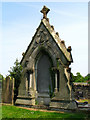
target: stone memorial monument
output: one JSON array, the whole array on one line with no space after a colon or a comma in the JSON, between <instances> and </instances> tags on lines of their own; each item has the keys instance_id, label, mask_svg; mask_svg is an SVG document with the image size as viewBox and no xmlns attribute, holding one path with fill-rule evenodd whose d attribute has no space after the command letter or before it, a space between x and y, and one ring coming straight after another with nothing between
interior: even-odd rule
<instances>
[{"instance_id":1,"label":"stone memorial monument","mask_svg":"<svg viewBox=\"0 0 90 120\"><path fill-rule=\"evenodd\" d=\"M21 81L19 88L19 91L18 96L16 102L16 104L31 105L35 105L36 103L39 105L45 105L51 107L49 108L53 108L72 109L76 109L77 107L75 101L73 97L73 93L71 83L71 69L69 66L73 61L71 53L71 46L70 46L67 48L66 48L64 40L61 40L58 32L55 32L53 25L50 25L49 20L47 17L47 14L50 10L45 5L41 11L42 14L43 12L43 18L40 23L39 27L37 28L35 33L26 51L23 55L23 57L21 61L21 65L23 66L23 71Z\"/></svg>"}]
</instances>

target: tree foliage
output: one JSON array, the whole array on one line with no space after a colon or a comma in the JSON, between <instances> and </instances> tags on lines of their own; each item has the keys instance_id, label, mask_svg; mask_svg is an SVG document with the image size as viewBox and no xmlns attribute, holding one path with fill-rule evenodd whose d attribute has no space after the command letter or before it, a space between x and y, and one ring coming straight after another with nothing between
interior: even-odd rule
<instances>
[{"instance_id":1,"label":"tree foliage","mask_svg":"<svg viewBox=\"0 0 90 120\"><path fill-rule=\"evenodd\" d=\"M4 78L2 77L4 76L0 74L0 79Z\"/></svg>"},{"instance_id":2,"label":"tree foliage","mask_svg":"<svg viewBox=\"0 0 90 120\"><path fill-rule=\"evenodd\" d=\"M71 74L72 78L72 82L88 82L86 81L90 80L90 74L88 74L88 75L84 77L78 72L77 72L75 77L72 72Z\"/></svg>"},{"instance_id":3,"label":"tree foliage","mask_svg":"<svg viewBox=\"0 0 90 120\"><path fill-rule=\"evenodd\" d=\"M77 75L76 78L76 82L84 82L84 77L78 72L75 74Z\"/></svg>"},{"instance_id":4,"label":"tree foliage","mask_svg":"<svg viewBox=\"0 0 90 120\"><path fill-rule=\"evenodd\" d=\"M14 92L14 99L15 101L18 94L18 88L20 84L22 71L22 67L19 62L17 58L16 60L13 67L9 68L12 70L9 70L10 76L15 79L15 84L14 89L15 87Z\"/></svg>"},{"instance_id":5,"label":"tree foliage","mask_svg":"<svg viewBox=\"0 0 90 120\"><path fill-rule=\"evenodd\" d=\"M85 81L86 81L90 80L90 75L89 73L86 77L85 75Z\"/></svg>"}]
</instances>

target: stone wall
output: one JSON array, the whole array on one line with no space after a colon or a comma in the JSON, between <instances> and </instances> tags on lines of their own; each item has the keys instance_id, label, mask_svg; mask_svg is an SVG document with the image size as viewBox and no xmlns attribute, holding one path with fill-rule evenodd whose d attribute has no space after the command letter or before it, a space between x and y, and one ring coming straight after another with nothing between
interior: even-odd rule
<instances>
[{"instance_id":1,"label":"stone wall","mask_svg":"<svg viewBox=\"0 0 90 120\"><path fill-rule=\"evenodd\" d=\"M6 77L6 78L2 80L2 103L4 103L13 104L14 96L14 79L13 79L9 76Z\"/></svg>"},{"instance_id":2,"label":"stone wall","mask_svg":"<svg viewBox=\"0 0 90 120\"><path fill-rule=\"evenodd\" d=\"M88 96L90 96L90 85L86 83L74 83L74 93L75 99L89 99Z\"/></svg>"}]
</instances>

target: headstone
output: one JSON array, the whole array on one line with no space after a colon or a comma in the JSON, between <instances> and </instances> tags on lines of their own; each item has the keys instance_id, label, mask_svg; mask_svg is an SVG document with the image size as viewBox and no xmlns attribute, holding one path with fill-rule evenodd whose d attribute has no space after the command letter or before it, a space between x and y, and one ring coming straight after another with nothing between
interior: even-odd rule
<instances>
[{"instance_id":1,"label":"headstone","mask_svg":"<svg viewBox=\"0 0 90 120\"><path fill-rule=\"evenodd\" d=\"M15 104L13 103L14 101L14 79L13 79L9 76L8 76L4 79L3 77L2 84L2 103Z\"/></svg>"}]
</instances>

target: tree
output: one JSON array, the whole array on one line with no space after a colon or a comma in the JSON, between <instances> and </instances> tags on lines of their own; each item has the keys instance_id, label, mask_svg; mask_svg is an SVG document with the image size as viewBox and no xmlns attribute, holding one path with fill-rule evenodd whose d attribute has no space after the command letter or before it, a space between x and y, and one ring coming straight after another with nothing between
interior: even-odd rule
<instances>
[{"instance_id":1,"label":"tree","mask_svg":"<svg viewBox=\"0 0 90 120\"><path fill-rule=\"evenodd\" d=\"M78 76L74 76L72 72L71 74L71 81L74 82L76 81L76 77Z\"/></svg>"},{"instance_id":2,"label":"tree","mask_svg":"<svg viewBox=\"0 0 90 120\"><path fill-rule=\"evenodd\" d=\"M90 74L88 74L88 75L84 77L78 72L77 72L75 77L73 74L74 73L71 73L72 77L71 75L72 79L72 82L88 82L86 81L90 80Z\"/></svg>"},{"instance_id":3,"label":"tree","mask_svg":"<svg viewBox=\"0 0 90 120\"><path fill-rule=\"evenodd\" d=\"M84 77L78 72L75 74L77 75L76 78L76 82L84 82Z\"/></svg>"},{"instance_id":4,"label":"tree","mask_svg":"<svg viewBox=\"0 0 90 120\"><path fill-rule=\"evenodd\" d=\"M85 76L84 80L85 78L85 81L89 81L90 79L90 74L86 75L88 76Z\"/></svg>"},{"instance_id":5,"label":"tree","mask_svg":"<svg viewBox=\"0 0 90 120\"><path fill-rule=\"evenodd\" d=\"M18 94L18 88L20 84L22 71L22 67L19 62L17 58L16 60L13 67L9 68L12 70L9 70L10 76L15 79L14 93L14 103L16 99Z\"/></svg>"},{"instance_id":6,"label":"tree","mask_svg":"<svg viewBox=\"0 0 90 120\"><path fill-rule=\"evenodd\" d=\"M0 74L0 80L2 80L3 76L3 75Z\"/></svg>"}]
</instances>

